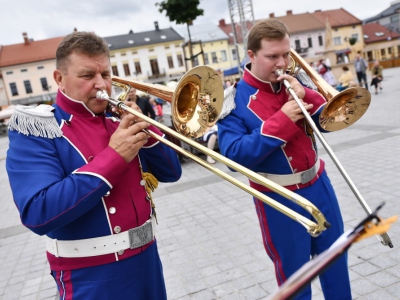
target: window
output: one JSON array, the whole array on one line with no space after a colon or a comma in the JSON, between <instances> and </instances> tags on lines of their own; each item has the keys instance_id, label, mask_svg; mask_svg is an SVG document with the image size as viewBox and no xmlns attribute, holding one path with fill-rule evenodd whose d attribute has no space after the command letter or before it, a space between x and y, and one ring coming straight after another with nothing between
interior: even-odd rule
<instances>
[{"instance_id":1,"label":"window","mask_svg":"<svg viewBox=\"0 0 400 300\"><path fill-rule=\"evenodd\" d=\"M226 50L221 50L221 61L223 62L227 61L227 59Z\"/></svg>"},{"instance_id":2,"label":"window","mask_svg":"<svg viewBox=\"0 0 400 300\"><path fill-rule=\"evenodd\" d=\"M295 50L297 51L301 49L300 40L296 39L298 40L295 40Z\"/></svg>"},{"instance_id":3,"label":"window","mask_svg":"<svg viewBox=\"0 0 400 300\"><path fill-rule=\"evenodd\" d=\"M119 76L118 70L117 66L112 66L112 74L116 76Z\"/></svg>"},{"instance_id":4,"label":"window","mask_svg":"<svg viewBox=\"0 0 400 300\"><path fill-rule=\"evenodd\" d=\"M198 56L197 56L193 58L193 65L194 67L199 65L199 63Z\"/></svg>"},{"instance_id":5,"label":"window","mask_svg":"<svg viewBox=\"0 0 400 300\"><path fill-rule=\"evenodd\" d=\"M152 75L159 75L160 73L157 59L151 59L150 62L152 73Z\"/></svg>"},{"instance_id":6,"label":"window","mask_svg":"<svg viewBox=\"0 0 400 300\"><path fill-rule=\"evenodd\" d=\"M393 23L398 23L399 21L399 14L397 14L390 17L390 22Z\"/></svg>"},{"instance_id":7,"label":"window","mask_svg":"<svg viewBox=\"0 0 400 300\"><path fill-rule=\"evenodd\" d=\"M141 68L140 62L138 61L136 62L135 63L135 70L136 74L140 74L142 73Z\"/></svg>"},{"instance_id":8,"label":"window","mask_svg":"<svg viewBox=\"0 0 400 300\"><path fill-rule=\"evenodd\" d=\"M381 52L382 59L386 59L386 50L385 49L381 49L380 53Z\"/></svg>"},{"instance_id":9,"label":"window","mask_svg":"<svg viewBox=\"0 0 400 300\"><path fill-rule=\"evenodd\" d=\"M181 67L183 66L183 59L181 54L178 54L177 57L178 62L178 66Z\"/></svg>"},{"instance_id":10,"label":"window","mask_svg":"<svg viewBox=\"0 0 400 300\"><path fill-rule=\"evenodd\" d=\"M123 65L125 76L129 76L131 75L129 65L128 63L124 64Z\"/></svg>"},{"instance_id":11,"label":"window","mask_svg":"<svg viewBox=\"0 0 400 300\"><path fill-rule=\"evenodd\" d=\"M121 55L122 56L126 56L126 52L122 52Z\"/></svg>"},{"instance_id":12,"label":"window","mask_svg":"<svg viewBox=\"0 0 400 300\"><path fill-rule=\"evenodd\" d=\"M17 88L16 83L12 82L14 83L10 83L10 87L12 95L13 96L18 96L18 92Z\"/></svg>"},{"instance_id":13,"label":"window","mask_svg":"<svg viewBox=\"0 0 400 300\"><path fill-rule=\"evenodd\" d=\"M313 47L312 40L312 39L310 36L308 39L308 47L311 48Z\"/></svg>"},{"instance_id":14,"label":"window","mask_svg":"<svg viewBox=\"0 0 400 300\"><path fill-rule=\"evenodd\" d=\"M9 75L13 74L13 71L7 71L6 74Z\"/></svg>"},{"instance_id":15,"label":"window","mask_svg":"<svg viewBox=\"0 0 400 300\"><path fill-rule=\"evenodd\" d=\"M341 45L342 44L340 35L339 37L334 37L333 40L333 44L336 45Z\"/></svg>"},{"instance_id":16,"label":"window","mask_svg":"<svg viewBox=\"0 0 400 300\"><path fill-rule=\"evenodd\" d=\"M32 88L30 82L30 80L25 80L24 83L26 93L28 94L32 93Z\"/></svg>"},{"instance_id":17,"label":"window","mask_svg":"<svg viewBox=\"0 0 400 300\"><path fill-rule=\"evenodd\" d=\"M204 53L204 64L207 65L209 64L209 60L208 53Z\"/></svg>"},{"instance_id":18,"label":"window","mask_svg":"<svg viewBox=\"0 0 400 300\"><path fill-rule=\"evenodd\" d=\"M47 78L43 77L45 78L40 78L42 89L44 91L48 91L49 89L48 83L47 82Z\"/></svg>"},{"instance_id":19,"label":"window","mask_svg":"<svg viewBox=\"0 0 400 300\"><path fill-rule=\"evenodd\" d=\"M21 72L27 72L29 70L25 69L21 69Z\"/></svg>"},{"instance_id":20,"label":"window","mask_svg":"<svg viewBox=\"0 0 400 300\"><path fill-rule=\"evenodd\" d=\"M172 56L168 56L167 58L168 62L168 65L170 69L174 68L173 60Z\"/></svg>"},{"instance_id":21,"label":"window","mask_svg":"<svg viewBox=\"0 0 400 300\"><path fill-rule=\"evenodd\" d=\"M237 53L236 49L231 49L232 58L233 60L237 60L238 58L237 57Z\"/></svg>"},{"instance_id":22,"label":"window","mask_svg":"<svg viewBox=\"0 0 400 300\"><path fill-rule=\"evenodd\" d=\"M44 69L44 66L38 66L37 69Z\"/></svg>"},{"instance_id":23,"label":"window","mask_svg":"<svg viewBox=\"0 0 400 300\"><path fill-rule=\"evenodd\" d=\"M319 46L323 46L323 37L322 36L318 36Z\"/></svg>"},{"instance_id":24,"label":"window","mask_svg":"<svg viewBox=\"0 0 400 300\"><path fill-rule=\"evenodd\" d=\"M356 38L354 39L358 40L358 35L359 37L358 33L353 33L352 35L351 33L351 38Z\"/></svg>"},{"instance_id":25,"label":"window","mask_svg":"<svg viewBox=\"0 0 400 300\"><path fill-rule=\"evenodd\" d=\"M213 63L218 63L218 59L216 53L217 52L211 52L212 62Z\"/></svg>"}]
</instances>

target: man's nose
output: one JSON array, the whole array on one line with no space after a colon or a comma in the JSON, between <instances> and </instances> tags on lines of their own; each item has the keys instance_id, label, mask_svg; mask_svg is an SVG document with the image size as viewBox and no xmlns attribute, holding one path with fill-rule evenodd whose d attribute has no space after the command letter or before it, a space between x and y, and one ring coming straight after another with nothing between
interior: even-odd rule
<instances>
[{"instance_id":1,"label":"man's nose","mask_svg":"<svg viewBox=\"0 0 400 300\"><path fill-rule=\"evenodd\" d=\"M97 74L99 75L96 75L94 79L95 79L95 88L97 89L104 90L106 87L106 80L100 75L102 74Z\"/></svg>"}]
</instances>

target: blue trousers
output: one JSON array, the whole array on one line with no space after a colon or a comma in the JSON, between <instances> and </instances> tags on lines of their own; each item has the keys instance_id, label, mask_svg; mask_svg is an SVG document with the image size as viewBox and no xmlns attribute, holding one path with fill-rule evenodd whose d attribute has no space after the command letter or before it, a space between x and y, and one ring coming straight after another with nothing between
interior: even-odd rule
<instances>
[{"instance_id":1,"label":"blue trousers","mask_svg":"<svg viewBox=\"0 0 400 300\"><path fill-rule=\"evenodd\" d=\"M332 245L343 234L343 223L337 199L329 179L325 171L324 171L320 178L311 186L295 191L296 192L311 202L320 210L331 225L332 226L317 237L312 237L303 226L270 206L256 199L254 200L258 216L265 248L274 265L278 285L280 285L303 265L310 260L313 255L321 253ZM345 253L323 273L319 276L324 296L326 300L352 300L351 293L347 261L347 253ZM285 198L273 192L267 192L266 195L276 200L286 206L311 220L314 220L309 213L300 206ZM311 285L309 285L299 293L295 299L311 299Z\"/></svg>"},{"instance_id":2,"label":"blue trousers","mask_svg":"<svg viewBox=\"0 0 400 300\"><path fill-rule=\"evenodd\" d=\"M56 281L60 295L60 299L70 300L81 299L88 300L92 299L101 300L160 300L167 299L162 267L158 252L156 242L142 253L120 261L108 264L92 267L74 270L64 271L52 271L52 274Z\"/></svg>"}]
</instances>

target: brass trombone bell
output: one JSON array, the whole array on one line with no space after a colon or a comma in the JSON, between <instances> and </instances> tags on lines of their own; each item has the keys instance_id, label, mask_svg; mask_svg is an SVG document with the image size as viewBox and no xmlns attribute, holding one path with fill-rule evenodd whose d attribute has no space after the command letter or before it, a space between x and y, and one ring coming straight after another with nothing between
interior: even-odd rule
<instances>
[{"instance_id":1,"label":"brass trombone bell","mask_svg":"<svg viewBox=\"0 0 400 300\"><path fill-rule=\"evenodd\" d=\"M205 133L206 129L213 126L217 121L222 109L224 93L222 85L222 80L217 72L212 68L205 66L200 66L192 69L186 73L179 82L176 89L160 85L149 84L136 81L129 81L119 77L113 76L113 85L124 89L126 91L119 96L119 100L124 100L128 92L130 86L149 94L167 101L171 103L171 109L172 119L175 129L186 137L195 138L201 137Z\"/></svg>"},{"instance_id":2,"label":"brass trombone bell","mask_svg":"<svg viewBox=\"0 0 400 300\"><path fill-rule=\"evenodd\" d=\"M293 74L299 66L305 71L320 92L328 102L321 113L319 119L319 123L324 130L329 131L337 131L346 128L354 123L361 118L369 107L371 100L371 96L368 90L361 87L350 87L343 91L339 92L322 78L297 52L291 49L290 56L291 54L292 63L289 72Z\"/></svg>"}]
</instances>

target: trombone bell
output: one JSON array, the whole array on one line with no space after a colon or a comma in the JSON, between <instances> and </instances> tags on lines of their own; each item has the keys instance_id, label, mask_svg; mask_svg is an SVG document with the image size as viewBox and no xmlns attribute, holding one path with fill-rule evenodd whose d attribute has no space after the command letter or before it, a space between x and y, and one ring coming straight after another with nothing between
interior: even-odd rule
<instances>
[{"instance_id":1,"label":"trombone bell","mask_svg":"<svg viewBox=\"0 0 400 300\"><path fill-rule=\"evenodd\" d=\"M338 91L324 80L295 50L291 49L290 53L292 61L292 65L288 72L293 74L300 64L300 66L307 74L320 92L328 102L323 109L320 115L319 122L322 128L327 131L337 131L345 128L355 123L365 113L369 106L371 101L371 96L368 90L361 87L357 87L349 88L341 92Z\"/></svg>"},{"instance_id":2,"label":"trombone bell","mask_svg":"<svg viewBox=\"0 0 400 300\"><path fill-rule=\"evenodd\" d=\"M224 94L222 80L217 72L213 69L207 66L200 66L193 68L184 75L179 82L177 87L173 88L129 80L114 76L112 84L124 89L123 85L128 86L133 86L137 89L167 101L171 103L171 118L176 131L185 136L191 138L198 138L205 134L206 130L214 125L217 121L222 109Z\"/></svg>"}]
</instances>

